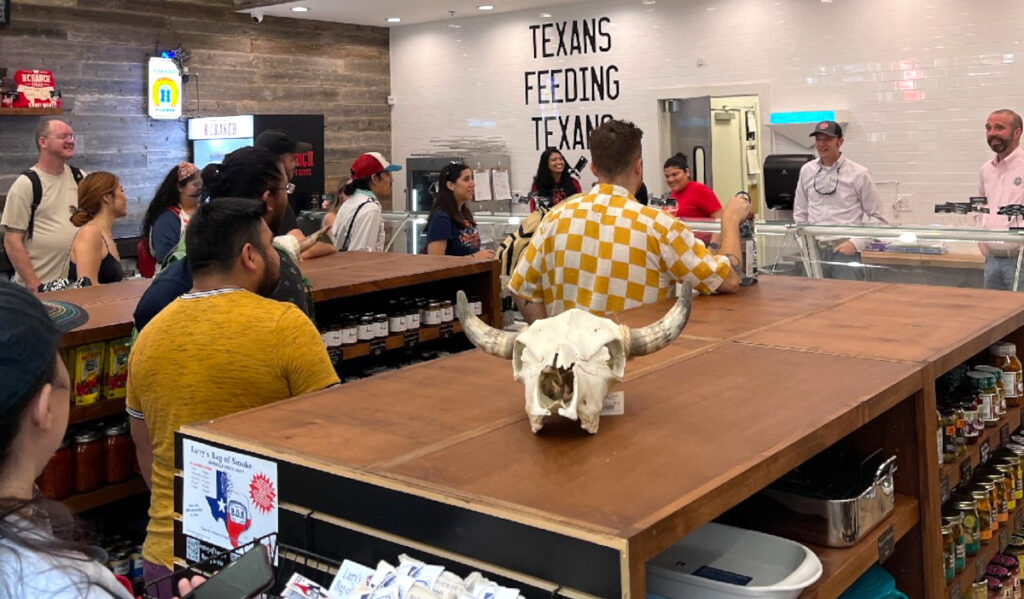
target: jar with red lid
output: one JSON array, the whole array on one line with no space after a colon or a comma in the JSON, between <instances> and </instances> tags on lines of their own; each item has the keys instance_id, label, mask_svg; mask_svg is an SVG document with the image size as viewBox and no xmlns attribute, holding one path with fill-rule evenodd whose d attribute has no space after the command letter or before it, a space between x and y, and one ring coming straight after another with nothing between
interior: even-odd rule
<instances>
[{"instance_id":1,"label":"jar with red lid","mask_svg":"<svg viewBox=\"0 0 1024 599\"><path fill-rule=\"evenodd\" d=\"M133 457L132 450L132 441L128 432L128 427L126 423L120 423L104 428L104 445L105 483L110 484L121 482L128 479L133 473L132 461Z\"/></svg>"},{"instance_id":2,"label":"jar with red lid","mask_svg":"<svg viewBox=\"0 0 1024 599\"><path fill-rule=\"evenodd\" d=\"M48 462L36 482L40 492L45 498L52 500L60 500L70 495L72 491L72 455L69 439L64 439L57 450Z\"/></svg>"},{"instance_id":3,"label":"jar with red lid","mask_svg":"<svg viewBox=\"0 0 1024 599\"><path fill-rule=\"evenodd\" d=\"M73 473L73 488L76 493L82 493L92 491L103 485L105 477L104 464L105 448L99 432L91 429L77 433L73 438L72 453Z\"/></svg>"}]
</instances>

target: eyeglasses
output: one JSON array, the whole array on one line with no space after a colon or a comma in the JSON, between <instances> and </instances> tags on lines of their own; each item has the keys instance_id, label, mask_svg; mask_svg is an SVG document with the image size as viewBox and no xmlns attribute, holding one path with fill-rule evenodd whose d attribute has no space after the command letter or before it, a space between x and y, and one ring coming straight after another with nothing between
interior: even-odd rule
<instances>
[{"instance_id":1,"label":"eyeglasses","mask_svg":"<svg viewBox=\"0 0 1024 599\"><path fill-rule=\"evenodd\" d=\"M825 171L823 177L822 174L824 168L820 166L813 180L813 187L816 192L821 195L833 195L837 190L839 179L839 173L841 166Z\"/></svg>"},{"instance_id":2,"label":"eyeglasses","mask_svg":"<svg viewBox=\"0 0 1024 599\"><path fill-rule=\"evenodd\" d=\"M66 141L70 141L75 139L75 133L67 133L53 136L47 136L59 140Z\"/></svg>"}]
</instances>

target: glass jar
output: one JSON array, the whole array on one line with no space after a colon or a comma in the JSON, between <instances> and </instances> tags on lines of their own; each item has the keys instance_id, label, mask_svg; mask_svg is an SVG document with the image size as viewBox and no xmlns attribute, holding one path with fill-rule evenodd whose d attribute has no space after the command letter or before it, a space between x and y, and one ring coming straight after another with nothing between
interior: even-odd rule
<instances>
[{"instance_id":1,"label":"glass jar","mask_svg":"<svg viewBox=\"0 0 1024 599\"><path fill-rule=\"evenodd\" d=\"M357 327L357 342L366 342L372 340L375 336L375 324L370 316L363 316L359 318L359 323Z\"/></svg>"},{"instance_id":2,"label":"glass jar","mask_svg":"<svg viewBox=\"0 0 1024 599\"><path fill-rule=\"evenodd\" d=\"M417 306L413 306L407 309L406 319L407 330L415 330L420 328L420 312Z\"/></svg>"},{"instance_id":3,"label":"glass jar","mask_svg":"<svg viewBox=\"0 0 1024 599\"><path fill-rule=\"evenodd\" d=\"M971 381L976 396L980 398L982 406L980 412L982 421L986 427L994 427L998 421L996 413L996 405L997 401L994 377L988 373L977 371L970 371L967 375Z\"/></svg>"},{"instance_id":4,"label":"glass jar","mask_svg":"<svg viewBox=\"0 0 1024 599\"><path fill-rule=\"evenodd\" d=\"M980 549L980 537L978 509L974 501L958 501L954 503L955 510L960 514L963 531L965 555L970 557L976 556Z\"/></svg>"},{"instance_id":5,"label":"glass jar","mask_svg":"<svg viewBox=\"0 0 1024 599\"><path fill-rule=\"evenodd\" d=\"M954 545L952 530L950 526L946 525L941 527L942 536L943 558L943 563L946 583L951 582L954 578L956 573L955 568Z\"/></svg>"},{"instance_id":6,"label":"glass jar","mask_svg":"<svg viewBox=\"0 0 1024 599\"><path fill-rule=\"evenodd\" d=\"M41 494L46 498L52 500L60 500L70 495L72 491L72 454L70 441L65 438L60 444L57 450L48 462L36 482Z\"/></svg>"},{"instance_id":7,"label":"glass jar","mask_svg":"<svg viewBox=\"0 0 1024 599\"><path fill-rule=\"evenodd\" d=\"M966 548L963 518L960 514L943 517L944 524L950 528L953 540L953 548L955 568L956 574L964 570L966 562Z\"/></svg>"},{"instance_id":8,"label":"glass jar","mask_svg":"<svg viewBox=\"0 0 1024 599\"><path fill-rule=\"evenodd\" d=\"M95 490L103 484L105 476L104 467L104 459L105 449L99 433L93 430L88 430L76 434L73 438L72 456L73 470L73 488L76 493L83 493Z\"/></svg>"},{"instance_id":9,"label":"glass jar","mask_svg":"<svg viewBox=\"0 0 1024 599\"><path fill-rule=\"evenodd\" d=\"M440 325L442 321L441 306L439 302L429 302L424 313L423 324L430 326L435 326Z\"/></svg>"},{"instance_id":10,"label":"glass jar","mask_svg":"<svg viewBox=\"0 0 1024 599\"><path fill-rule=\"evenodd\" d=\"M954 406L955 441L957 456L961 456L966 455L967 451L966 422L964 410L958 406Z\"/></svg>"},{"instance_id":11,"label":"glass jar","mask_svg":"<svg viewBox=\"0 0 1024 599\"><path fill-rule=\"evenodd\" d=\"M121 482L128 479L132 474L132 441L128 431L128 423L120 423L104 428L104 443L105 483L110 484Z\"/></svg>"},{"instance_id":12,"label":"glass jar","mask_svg":"<svg viewBox=\"0 0 1024 599\"><path fill-rule=\"evenodd\" d=\"M379 313L375 315L375 338L387 338L389 331L389 324L388 315L384 313Z\"/></svg>"},{"instance_id":13,"label":"glass jar","mask_svg":"<svg viewBox=\"0 0 1024 599\"><path fill-rule=\"evenodd\" d=\"M944 462L951 463L955 461L958 456L958 447L956 443L956 427L955 410L950 407L942 406L939 410L940 415L939 420L939 424L943 431L943 436L941 448Z\"/></svg>"},{"instance_id":14,"label":"glass jar","mask_svg":"<svg viewBox=\"0 0 1024 599\"><path fill-rule=\"evenodd\" d=\"M937 421L936 437L937 445L938 465L940 469L946 461L944 455L943 446L944 428L942 422L942 416L938 409L936 409Z\"/></svg>"},{"instance_id":15,"label":"glass jar","mask_svg":"<svg viewBox=\"0 0 1024 599\"><path fill-rule=\"evenodd\" d=\"M454 319L454 307L452 301L448 300L443 300L445 301L440 302L441 314L441 322L443 323L452 322Z\"/></svg>"},{"instance_id":16,"label":"glass jar","mask_svg":"<svg viewBox=\"0 0 1024 599\"><path fill-rule=\"evenodd\" d=\"M1017 506L1017 502L1015 493L1016 487L1015 468L1006 463L996 460L989 462L993 468L1004 475L1005 479L1007 504L1008 510L1011 511L1015 510Z\"/></svg>"},{"instance_id":17,"label":"glass jar","mask_svg":"<svg viewBox=\"0 0 1024 599\"><path fill-rule=\"evenodd\" d=\"M1003 450L999 452L996 463L1005 463L1012 467L1014 479L1014 497L1018 500L1024 499L1024 472L1021 467L1021 460L1019 456L1009 451Z\"/></svg>"},{"instance_id":18,"label":"glass jar","mask_svg":"<svg viewBox=\"0 0 1024 599\"><path fill-rule=\"evenodd\" d=\"M1008 490L1005 477L1002 473L996 472L987 472L982 475L982 480L986 480L994 484L996 493L993 500L993 511L999 524L1009 521L1008 494Z\"/></svg>"},{"instance_id":19,"label":"glass jar","mask_svg":"<svg viewBox=\"0 0 1024 599\"><path fill-rule=\"evenodd\" d=\"M342 327L342 345L352 345L358 343L358 321L352 317L347 317L343 320Z\"/></svg>"},{"instance_id":20,"label":"glass jar","mask_svg":"<svg viewBox=\"0 0 1024 599\"><path fill-rule=\"evenodd\" d=\"M389 332L393 334L394 333L405 332L407 329L407 319L406 314L402 311L396 309L388 316L388 324Z\"/></svg>"},{"instance_id":21,"label":"glass jar","mask_svg":"<svg viewBox=\"0 0 1024 599\"><path fill-rule=\"evenodd\" d=\"M992 480L983 475L976 475L978 481L978 487L982 488L989 496L989 504L991 512L991 524L993 533L999 530L1000 524L1000 513L1002 501L1002 497L996 483Z\"/></svg>"},{"instance_id":22,"label":"glass jar","mask_svg":"<svg viewBox=\"0 0 1024 599\"><path fill-rule=\"evenodd\" d=\"M1001 592L999 596L1002 599L1013 599L1013 581L1011 573L1007 568L991 563L986 568L986 576L997 579L999 583ZM991 585L990 590L991 593Z\"/></svg>"},{"instance_id":23,"label":"glass jar","mask_svg":"<svg viewBox=\"0 0 1024 599\"><path fill-rule=\"evenodd\" d=\"M997 416L1006 415L1007 399L1005 392L1003 377L1003 372L1000 368L988 365L979 365L974 368L974 370L988 373L995 377L995 385L997 401L994 405Z\"/></svg>"},{"instance_id":24,"label":"glass jar","mask_svg":"<svg viewBox=\"0 0 1024 599\"><path fill-rule=\"evenodd\" d=\"M970 588L969 599L988 599L988 583L986 579L972 583Z\"/></svg>"},{"instance_id":25,"label":"glass jar","mask_svg":"<svg viewBox=\"0 0 1024 599\"><path fill-rule=\"evenodd\" d=\"M997 577L987 576L986 579L987 580L988 594L989 599L1003 599L1003 589L1001 583Z\"/></svg>"},{"instance_id":26,"label":"glass jar","mask_svg":"<svg viewBox=\"0 0 1024 599\"><path fill-rule=\"evenodd\" d=\"M976 444L984 427L979 417L979 412L973 398L959 403L959 407L963 412L965 424L964 429L965 440L968 446Z\"/></svg>"},{"instance_id":27,"label":"glass jar","mask_svg":"<svg viewBox=\"0 0 1024 599\"><path fill-rule=\"evenodd\" d=\"M986 489L977 487L972 490L972 495L978 515L979 526L978 531L978 537L982 545L989 543L992 540L994 531L998 525L992 517L991 504L991 493Z\"/></svg>"},{"instance_id":28,"label":"glass jar","mask_svg":"<svg viewBox=\"0 0 1024 599\"><path fill-rule=\"evenodd\" d=\"M991 364L1003 370L1003 380L1008 406L1020 406L1024 398L1024 373L1022 373L1022 365L1016 356L1016 349L1015 344L1008 342L1001 342L991 346L989 350L993 357Z\"/></svg>"},{"instance_id":29,"label":"glass jar","mask_svg":"<svg viewBox=\"0 0 1024 599\"><path fill-rule=\"evenodd\" d=\"M478 296L470 296L468 299L470 306L472 314L478 316L482 316L482 299Z\"/></svg>"}]
</instances>

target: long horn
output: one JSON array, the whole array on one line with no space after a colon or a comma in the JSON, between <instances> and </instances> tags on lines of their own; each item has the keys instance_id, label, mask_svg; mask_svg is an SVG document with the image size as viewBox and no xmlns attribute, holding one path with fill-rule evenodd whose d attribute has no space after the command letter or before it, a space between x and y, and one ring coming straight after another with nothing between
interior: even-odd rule
<instances>
[{"instance_id":1,"label":"long horn","mask_svg":"<svg viewBox=\"0 0 1024 599\"><path fill-rule=\"evenodd\" d=\"M656 322L638 329L632 329L624 324L622 328L625 345L628 349L627 357L644 356L655 352L663 348L677 338L687 323L690 313L692 301L692 285L687 282L682 285L682 290L673 307L660 319Z\"/></svg>"},{"instance_id":2,"label":"long horn","mask_svg":"<svg viewBox=\"0 0 1024 599\"><path fill-rule=\"evenodd\" d=\"M456 313L467 337L473 344L492 355L511 360L513 356L514 343L519 333L508 332L492 327L484 322L472 312L469 306L466 294L460 289L457 293L457 300Z\"/></svg>"}]
</instances>

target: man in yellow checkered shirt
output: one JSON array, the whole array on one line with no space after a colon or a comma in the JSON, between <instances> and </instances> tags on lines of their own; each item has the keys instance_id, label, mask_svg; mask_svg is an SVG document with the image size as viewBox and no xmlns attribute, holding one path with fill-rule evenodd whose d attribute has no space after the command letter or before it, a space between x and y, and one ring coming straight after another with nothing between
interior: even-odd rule
<instances>
[{"instance_id":1,"label":"man in yellow checkered shirt","mask_svg":"<svg viewBox=\"0 0 1024 599\"><path fill-rule=\"evenodd\" d=\"M713 256L684 223L669 214L640 204L632 197L642 181L641 130L627 121L608 121L591 133L592 170L599 182L590 192L559 203L546 215L518 263L508 287L527 323L577 307L601 315L668 298L677 282L689 281L700 293L735 292L739 287L739 224L750 215L750 201L738 196L731 199L722 213L721 253Z\"/></svg>"}]
</instances>

